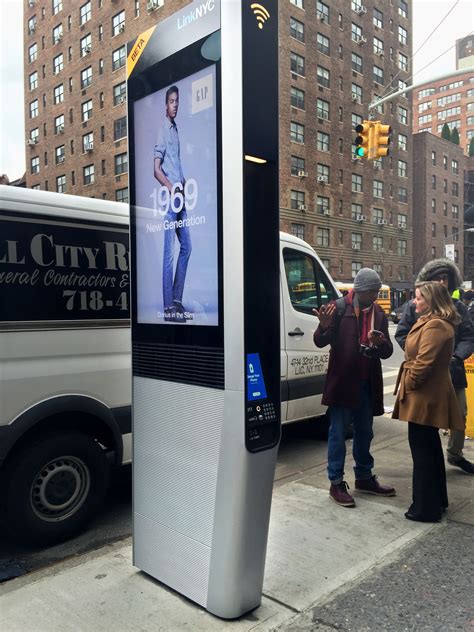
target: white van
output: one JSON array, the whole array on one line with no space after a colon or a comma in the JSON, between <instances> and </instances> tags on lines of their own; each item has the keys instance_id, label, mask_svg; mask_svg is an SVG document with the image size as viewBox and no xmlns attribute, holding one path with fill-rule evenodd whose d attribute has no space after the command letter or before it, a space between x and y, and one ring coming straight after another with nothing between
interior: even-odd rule
<instances>
[{"instance_id":1,"label":"white van","mask_svg":"<svg viewBox=\"0 0 474 632\"><path fill-rule=\"evenodd\" d=\"M131 393L128 241L128 205L99 200L0 185L0 485L7 525L18 538L31 542L52 543L74 535L99 510L106 492L111 466L131 462ZM282 421L286 423L324 414L321 397L328 361L328 351L315 349L312 336L317 323L311 309L340 295L313 249L301 239L281 233L281 377Z\"/></svg>"}]
</instances>

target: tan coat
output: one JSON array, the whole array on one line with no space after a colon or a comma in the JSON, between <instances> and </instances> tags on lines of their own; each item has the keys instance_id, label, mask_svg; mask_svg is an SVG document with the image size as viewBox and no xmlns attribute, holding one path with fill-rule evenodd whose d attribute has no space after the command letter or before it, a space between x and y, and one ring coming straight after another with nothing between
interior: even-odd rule
<instances>
[{"instance_id":1,"label":"tan coat","mask_svg":"<svg viewBox=\"0 0 474 632\"><path fill-rule=\"evenodd\" d=\"M419 318L407 336L405 348L405 359L400 368L395 393L399 389L392 417L403 420L439 428L463 430L464 424L449 373L449 367L453 351L454 327L448 322L432 315Z\"/></svg>"}]
</instances>

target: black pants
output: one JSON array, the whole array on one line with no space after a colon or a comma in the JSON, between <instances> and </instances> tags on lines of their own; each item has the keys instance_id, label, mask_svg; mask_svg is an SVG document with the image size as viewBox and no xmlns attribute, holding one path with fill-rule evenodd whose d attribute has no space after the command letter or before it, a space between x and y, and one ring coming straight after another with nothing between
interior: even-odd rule
<instances>
[{"instance_id":1,"label":"black pants","mask_svg":"<svg viewBox=\"0 0 474 632\"><path fill-rule=\"evenodd\" d=\"M436 520L440 519L443 508L447 508L448 502L444 457L438 428L409 422L408 433L409 443L413 460L413 502L408 511L417 517L426 520Z\"/></svg>"}]
</instances>

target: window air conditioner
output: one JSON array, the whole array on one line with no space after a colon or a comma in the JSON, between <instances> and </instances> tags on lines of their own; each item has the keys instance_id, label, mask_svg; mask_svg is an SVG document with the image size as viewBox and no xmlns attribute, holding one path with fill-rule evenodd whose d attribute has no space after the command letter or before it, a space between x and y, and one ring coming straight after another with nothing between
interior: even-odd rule
<instances>
[{"instance_id":1,"label":"window air conditioner","mask_svg":"<svg viewBox=\"0 0 474 632\"><path fill-rule=\"evenodd\" d=\"M37 144L37 139L35 138L29 138L26 142L27 146L33 146Z\"/></svg>"},{"instance_id":2,"label":"window air conditioner","mask_svg":"<svg viewBox=\"0 0 474 632\"><path fill-rule=\"evenodd\" d=\"M29 34L33 34L36 30L38 25L34 24L29 27Z\"/></svg>"},{"instance_id":3,"label":"window air conditioner","mask_svg":"<svg viewBox=\"0 0 474 632\"><path fill-rule=\"evenodd\" d=\"M59 43L62 39L62 37L63 37L61 33L57 35L55 39L55 43Z\"/></svg>"},{"instance_id":4,"label":"window air conditioner","mask_svg":"<svg viewBox=\"0 0 474 632\"><path fill-rule=\"evenodd\" d=\"M298 177L308 177L308 172L307 172L303 170L298 170Z\"/></svg>"},{"instance_id":5,"label":"window air conditioner","mask_svg":"<svg viewBox=\"0 0 474 632\"><path fill-rule=\"evenodd\" d=\"M61 156L58 156L57 162L60 163L64 163L65 161L65 156L63 155L59 155Z\"/></svg>"},{"instance_id":6,"label":"window air conditioner","mask_svg":"<svg viewBox=\"0 0 474 632\"><path fill-rule=\"evenodd\" d=\"M158 0L149 0L147 3L147 11L152 11L158 8L159 4L158 5Z\"/></svg>"},{"instance_id":7,"label":"window air conditioner","mask_svg":"<svg viewBox=\"0 0 474 632\"><path fill-rule=\"evenodd\" d=\"M402 222L398 222L398 228L400 229L404 229L402 230L406 229L406 223Z\"/></svg>"},{"instance_id":8,"label":"window air conditioner","mask_svg":"<svg viewBox=\"0 0 474 632\"><path fill-rule=\"evenodd\" d=\"M125 24L123 21L119 26L118 32L123 32L125 29Z\"/></svg>"},{"instance_id":9,"label":"window air conditioner","mask_svg":"<svg viewBox=\"0 0 474 632\"><path fill-rule=\"evenodd\" d=\"M358 95L356 93L352 93L352 97L351 95L352 101L357 102L358 100Z\"/></svg>"},{"instance_id":10,"label":"window air conditioner","mask_svg":"<svg viewBox=\"0 0 474 632\"><path fill-rule=\"evenodd\" d=\"M360 244L355 243L353 244L352 245L352 249L355 250L360 250L361 248Z\"/></svg>"},{"instance_id":11,"label":"window air conditioner","mask_svg":"<svg viewBox=\"0 0 474 632\"><path fill-rule=\"evenodd\" d=\"M382 57L384 56L384 54L383 50L377 50L375 53L377 56Z\"/></svg>"},{"instance_id":12,"label":"window air conditioner","mask_svg":"<svg viewBox=\"0 0 474 632\"><path fill-rule=\"evenodd\" d=\"M57 132L60 133L64 133L64 125L60 125L59 127L58 125Z\"/></svg>"},{"instance_id":13,"label":"window air conditioner","mask_svg":"<svg viewBox=\"0 0 474 632\"><path fill-rule=\"evenodd\" d=\"M35 6L36 2L36 0L28 0L28 8L29 6L31 8Z\"/></svg>"},{"instance_id":14,"label":"window air conditioner","mask_svg":"<svg viewBox=\"0 0 474 632\"><path fill-rule=\"evenodd\" d=\"M355 12L359 15L366 14L367 12L367 10L365 6L361 5L360 6L356 8Z\"/></svg>"},{"instance_id":15,"label":"window air conditioner","mask_svg":"<svg viewBox=\"0 0 474 632\"><path fill-rule=\"evenodd\" d=\"M326 216L330 216L330 209L327 208L322 211L322 214Z\"/></svg>"},{"instance_id":16,"label":"window air conditioner","mask_svg":"<svg viewBox=\"0 0 474 632\"><path fill-rule=\"evenodd\" d=\"M366 44L367 40L365 37L361 36L356 36L355 41L358 45Z\"/></svg>"},{"instance_id":17,"label":"window air conditioner","mask_svg":"<svg viewBox=\"0 0 474 632\"><path fill-rule=\"evenodd\" d=\"M89 153L93 151L93 142L92 142L85 144L85 152Z\"/></svg>"},{"instance_id":18,"label":"window air conditioner","mask_svg":"<svg viewBox=\"0 0 474 632\"><path fill-rule=\"evenodd\" d=\"M380 225L387 225L387 220L383 219L379 219L378 221L377 219L377 224Z\"/></svg>"},{"instance_id":19,"label":"window air conditioner","mask_svg":"<svg viewBox=\"0 0 474 632\"><path fill-rule=\"evenodd\" d=\"M322 176L317 176L317 182L320 183L325 183L327 182L327 178L328 177L320 175Z\"/></svg>"},{"instance_id":20,"label":"window air conditioner","mask_svg":"<svg viewBox=\"0 0 474 632\"><path fill-rule=\"evenodd\" d=\"M303 204L301 204L298 206L298 210L302 211L306 211L307 209L307 205Z\"/></svg>"},{"instance_id":21,"label":"window air conditioner","mask_svg":"<svg viewBox=\"0 0 474 632\"><path fill-rule=\"evenodd\" d=\"M126 96L121 96L118 101L119 105L120 104L126 103Z\"/></svg>"},{"instance_id":22,"label":"window air conditioner","mask_svg":"<svg viewBox=\"0 0 474 632\"><path fill-rule=\"evenodd\" d=\"M317 14L317 18L321 21L325 21L326 17L325 19L325 14L322 12L318 12Z\"/></svg>"},{"instance_id":23,"label":"window air conditioner","mask_svg":"<svg viewBox=\"0 0 474 632\"><path fill-rule=\"evenodd\" d=\"M357 215L356 217L356 221L361 222L365 221L366 220L366 216L364 215Z\"/></svg>"},{"instance_id":24,"label":"window air conditioner","mask_svg":"<svg viewBox=\"0 0 474 632\"><path fill-rule=\"evenodd\" d=\"M89 54L91 51L91 45L89 44L85 46L84 45L83 52L85 54Z\"/></svg>"}]
</instances>

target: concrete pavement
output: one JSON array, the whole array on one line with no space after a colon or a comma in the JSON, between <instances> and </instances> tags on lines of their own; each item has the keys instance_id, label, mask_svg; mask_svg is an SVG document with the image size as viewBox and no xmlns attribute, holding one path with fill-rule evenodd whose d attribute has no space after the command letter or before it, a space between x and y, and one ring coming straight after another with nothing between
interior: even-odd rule
<instances>
[{"instance_id":1,"label":"concrete pavement","mask_svg":"<svg viewBox=\"0 0 474 632\"><path fill-rule=\"evenodd\" d=\"M355 493L358 506L354 509L342 509L329 500L324 462L317 462L303 471L280 478L274 492L262 607L236 621L228 622L217 619L186 599L132 567L130 538L12 580L0 587L0 628L14 632L122 631L238 630L242 631L292 630L389 630L437 629L418 626L415 614L421 612L422 622L429 622L433 612L441 617L448 606L456 611L455 628L445 627L440 629L473 629L466 591L473 591L470 578L455 572L465 564L472 573L472 537L474 533L474 479L448 466L450 505L447 517L439 525L424 525L407 521L403 516L411 495L411 463L406 436L406 424L381 417L376 420L373 448L377 473L381 480L396 484L397 497L383 499ZM444 586L460 586L457 593L449 592L450 602L425 595L438 595ZM466 456L474 461L474 442L467 442ZM415 556L417 561L409 575L402 570ZM385 611L379 607L382 597L391 607ZM426 555L430 557L431 566L424 563ZM351 472L347 482L354 487ZM423 587L420 593L415 590L416 585Z\"/></svg>"}]
</instances>

